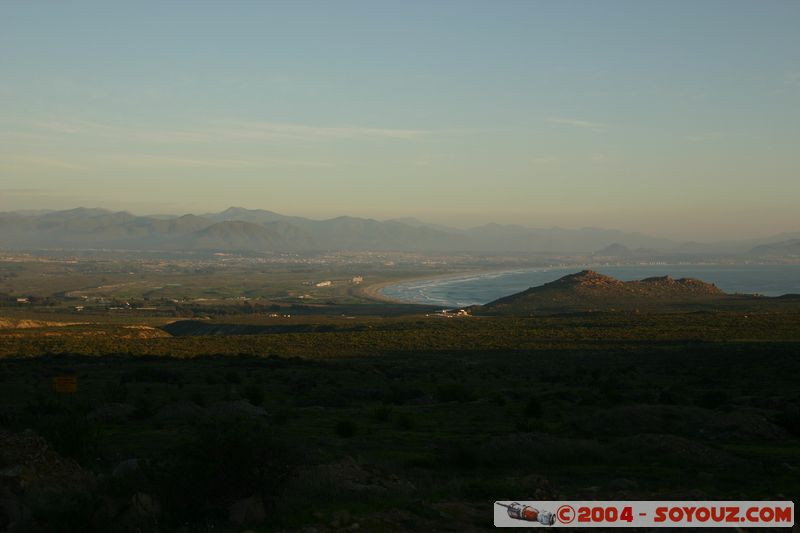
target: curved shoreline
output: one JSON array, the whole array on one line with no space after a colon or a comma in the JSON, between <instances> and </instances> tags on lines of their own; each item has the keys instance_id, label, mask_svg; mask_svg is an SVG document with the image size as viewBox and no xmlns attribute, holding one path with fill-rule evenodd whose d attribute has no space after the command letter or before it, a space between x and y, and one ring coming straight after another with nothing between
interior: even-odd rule
<instances>
[{"instance_id":1,"label":"curved shoreline","mask_svg":"<svg viewBox=\"0 0 800 533\"><path fill-rule=\"evenodd\" d=\"M428 275L416 276L379 282L368 285L358 289L358 295L369 300L384 303L422 305L428 305L435 307L433 304L424 304L417 302L389 297L382 293L382 290L390 286L399 285L416 281L427 281L455 279L464 275L473 274L478 274L490 272L495 272L492 270L468 270L436 275L432 276Z\"/></svg>"},{"instance_id":2,"label":"curved shoreline","mask_svg":"<svg viewBox=\"0 0 800 533\"><path fill-rule=\"evenodd\" d=\"M382 301L396 303L416 305L426 305L432 307L442 308L443 304L417 302L412 300L402 300L389 297L382 293L382 290L390 286L401 285L411 282L437 282L435 281L444 282L451 280L457 280L469 276L478 276L492 274L500 275L515 272L520 269L480 269L476 270L468 270L433 276L420 276L376 284L375 289L378 298ZM444 307L449 308L454 306L443 305Z\"/></svg>"},{"instance_id":3,"label":"curved shoreline","mask_svg":"<svg viewBox=\"0 0 800 533\"><path fill-rule=\"evenodd\" d=\"M461 270L443 274L414 276L395 280L379 282L366 286L359 290L361 296L374 301L385 303L416 305L426 305L432 307L443 307L434 303L426 303L410 300L403 300L386 296L382 291L387 287L414 282L440 281L457 280L463 277L477 275L500 275L522 271L559 268L587 268L592 265L575 264L566 266L543 266L508 268L492 268Z\"/></svg>"},{"instance_id":4,"label":"curved shoreline","mask_svg":"<svg viewBox=\"0 0 800 533\"><path fill-rule=\"evenodd\" d=\"M527 267L525 268L475 269L456 271L444 274L416 276L394 280L380 282L368 285L358 291L361 296L371 300L386 303L418 305L426 305L432 307L442 307L438 304L417 302L410 300L403 300L386 296L382 291L386 288L392 286L405 284L411 282L456 280L466 276L479 275L512 273L521 270L529 270L541 268L558 268L556 267Z\"/></svg>"},{"instance_id":5,"label":"curved shoreline","mask_svg":"<svg viewBox=\"0 0 800 533\"><path fill-rule=\"evenodd\" d=\"M571 270L592 269L601 269L605 267L641 269L646 269L650 266L659 270L669 271L671 267L685 268L700 267L733 267L742 265L711 264L689 265L674 263L659 265L607 265L592 263L584 263L582 264L560 265L491 269L472 269L433 275L424 275L414 276L370 284L359 291L359 295L363 298L377 302L412 305L425 305L431 307L443 307L441 303L405 300L388 296L383 292L386 288L416 282L444 282L470 276L500 275L522 271L549 270L563 269L567 271Z\"/></svg>"},{"instance_id":6,"label":"curved shoreline","mask_svg":"<svg viewBox=\"0 0 800 533\"><path fill-rule=\"evenodd\" d=\"M408 303L403 301L402 301L389 298L382 295L381 291L384 287L392 285L396 283L402 283L402 281L384 281L366 285L355 290L357 296L364 299L382 303Z\"/></svg>"}]
</instances>

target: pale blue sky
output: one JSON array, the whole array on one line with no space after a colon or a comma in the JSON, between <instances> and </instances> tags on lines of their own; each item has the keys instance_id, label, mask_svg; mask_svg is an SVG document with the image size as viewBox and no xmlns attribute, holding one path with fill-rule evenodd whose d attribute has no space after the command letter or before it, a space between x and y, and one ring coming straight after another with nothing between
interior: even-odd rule
<instances>
[{"instance_id":1,"label":"pale blue sky","mask_svg":"<svg viewBox=\"0 0 800 533\"><path fill-rule=\"evenodd\" d=\"M543 225L616 227L681 238L739 237L800 230L800 1L526 1L126 2L1 1L0 6L0 210L102 206L138 212L203 212L238 205L316 217L344 214L382 218L408 215L464 226L491 221Z\"/></svg>"}]
</instances>

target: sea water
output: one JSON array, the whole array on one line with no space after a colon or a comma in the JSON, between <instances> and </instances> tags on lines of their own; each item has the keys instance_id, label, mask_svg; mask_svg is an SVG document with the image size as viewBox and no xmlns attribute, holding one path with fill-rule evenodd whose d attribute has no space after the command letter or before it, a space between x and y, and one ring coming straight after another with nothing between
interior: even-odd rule
<instances>
[{"instance_id":1,"label":"sea water","mask_svg":"<svg viewBox=\"0 0 800 533\"><path fill-rule=\"evenodd\" d=\"M590 269L625 281L667 275L677 278L686 277L695 278L715 285L726 292L777 296L791 293L800 294L800 264L770 265L685 265L672 265L600 266L596 265L521 269L487 272L404 282L385 287L380 291L384 296L401 301L449 307L461 307L477 304L481 304L555 280L563 276L586 269Z\"/></svg>"}]
</instances>

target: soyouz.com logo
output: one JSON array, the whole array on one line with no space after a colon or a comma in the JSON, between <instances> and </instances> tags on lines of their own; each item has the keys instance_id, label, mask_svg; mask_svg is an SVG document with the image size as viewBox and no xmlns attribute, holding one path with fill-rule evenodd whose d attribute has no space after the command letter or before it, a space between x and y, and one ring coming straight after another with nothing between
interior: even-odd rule
<instances>
[{"instance_id":1,"label":"soyouz.com logo","mask_svg":"<svg viewBox=\"0 0 800 533\"><path fill-rule=\"evenodd\" d=\"M794 503L790 501L496 501L494 507L494 526L500 527L695 527L792 527L794 523Z\"/></svg>"}]
</instances>

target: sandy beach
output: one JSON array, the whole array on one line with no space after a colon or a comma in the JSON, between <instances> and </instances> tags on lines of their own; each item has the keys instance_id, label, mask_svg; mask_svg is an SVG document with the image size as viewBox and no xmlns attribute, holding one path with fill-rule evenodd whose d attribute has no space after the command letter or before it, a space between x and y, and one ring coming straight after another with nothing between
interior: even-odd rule
<instances>
[{"instance_id":1,"label":"sandy beach","mask_svg":"<svg viewBox=\"0 0 800 533\"><path fill-rule=\"evenodd\" d=\"M474 275L489 272L492 270L467 270L463 271L457 271L444 274L420 276L415 276L393 280L378 282L363 286L355 291L357 295L370 300L388 303L415 303L386 296L381 291L385 288L394 285L402 284L415 281L425 281L444 280L461 277L467 275Z\"/></svg>"},{"instance_id":2,"label":"sandy beach","mask_svg":"<svg viewBox=\"0 0 800 533\"><path fill-rule=\"evenodd\" d=\"M381 293L382 289L388 286L412 280L416 278L407 278L403 279L374 283L360 287L354 290L355 295L370 300L388 303L407 303L400 300L393 299L385 296Z\"/></svg>"}]
</instances>

